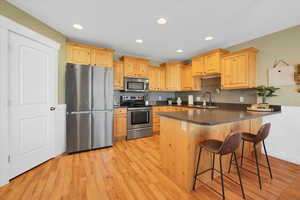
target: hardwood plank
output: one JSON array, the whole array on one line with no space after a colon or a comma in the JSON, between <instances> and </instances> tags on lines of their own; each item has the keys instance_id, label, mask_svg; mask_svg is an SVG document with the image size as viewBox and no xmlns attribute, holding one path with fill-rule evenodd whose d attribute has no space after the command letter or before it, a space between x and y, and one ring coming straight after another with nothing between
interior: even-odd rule
<instances>
[{"instance_id":1,"label":"hardwood plank","mask_svg":"<svg viewBox=\"0 0 300 200\"><path fill-rule=\"evenodd\" d=\"M0 200L17 200L21 199L44 200L54 200L58 199L69 200L80 200L84 199L91 200L97 199L106 200L152 200L156 199L161 200L221 200L220 196L199 183L197 183L196 191L188 192L183 191L162 172L160 153L160 136L156 135L152 137L128 141L121 141L116 143L113 148L109 148L69 155L66 154L55 158L11 180L10 184L0 188ZM242 177L247 200L300 199L300 166L271 157L270 160L272 166L274 178L271 180L266 169L262 168L263 185L263 189L259 191L256 175L250 173L245 170L241 170ZM227 199L234 200L241 200L241 195L239 187L225 178L225 192ZM244 167L249 169L255 171L255 163L245 160ZM210 184L220 191L220 178L217 178ZM226 174L237 181L236 169L233 166L231 174ZM266 163L263 154L260 158L262 163ZM183 157L183 155L175 150L179 157ZM175 141L182 139L174 137ZM178 165L178 170L182 170Z\"/></svg>"}]
</instances>

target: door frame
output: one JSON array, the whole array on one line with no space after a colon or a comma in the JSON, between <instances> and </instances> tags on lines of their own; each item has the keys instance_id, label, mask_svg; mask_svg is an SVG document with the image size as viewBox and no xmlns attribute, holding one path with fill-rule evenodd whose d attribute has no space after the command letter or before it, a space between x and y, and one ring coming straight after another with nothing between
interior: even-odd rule
<instances>
[{"instance_id":1,"label":"door frame","mask_svg":"<svg viewBox=\"0 0 300 200\"><path fill-rule=\"evenodd\" d=\"M58 51L60 48L60 44L36 32L5 17L0 14L0 187L8 183L9 181L9 152L10 154L9 143L10 138L9 135L9 125L8 100L8 92L9 80L8 76L9 72L8 61L8 51L9 47L8 42L8 35L9 31L17 33L24 36L41 43L56 50L57 55L56 57L55 64L57 67L55 70L55 93L56 105L58 102ZM54 154L54 148L53 150L53 156Z\"/></svg>"}]
</instances>

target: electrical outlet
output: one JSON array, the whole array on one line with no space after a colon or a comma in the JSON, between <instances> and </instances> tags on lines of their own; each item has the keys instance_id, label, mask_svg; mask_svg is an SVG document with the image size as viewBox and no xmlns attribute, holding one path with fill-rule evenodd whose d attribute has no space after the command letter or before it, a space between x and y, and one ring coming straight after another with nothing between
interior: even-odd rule
<instances>
[{"instance_id":1,"label":"electrical outlet","mask_svg":"<svg viewBox=\"0 0 300 200\"><path fill-rule=\"evenodd\" d=\"M159 101L163 100L162 99L161 96L158 97Z\"/></svg>"},{"instance_id":2,"label":"electrical outlet","mask_svg":"<svg viewBox=\"0 0 300 200\"><path fill-rule=\"evenodd\" d=\"M240 98L240 103L243 103L244 101L244 97L242 95Z\"/></svg>"},{"instance_id":3,"label":"electrical outlet","mask_svg":"<svg viewBox=\"0 0 300 200\"><path fill-rule=\"evenodd\" d=\"M197 96L196 99L197 102L200 102L201 101L201 97L199 96Z\"/></svg>"}]
</instances>

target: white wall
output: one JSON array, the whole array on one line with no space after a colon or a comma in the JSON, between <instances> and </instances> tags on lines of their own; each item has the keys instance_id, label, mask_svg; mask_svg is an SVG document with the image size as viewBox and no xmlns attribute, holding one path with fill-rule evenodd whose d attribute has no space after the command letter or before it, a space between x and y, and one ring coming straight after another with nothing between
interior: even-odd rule
<instances>
[{"instance_id":1,"label":"white wall","mask_svg":"<svg viewBox=\"0 0 300 200\"><path fill-rule=\"evenodd\" d=\"M271 122L271 129L270 134L266 141L266 147L269 155L277 158L295 163L300 165L300 107L282 106L282 113L280 114L264 117L264 123Z\"/></svg>"},{"instance_id":2,"label":"white wall","mask_svg":"<svg viewBox=\"0 0 300 200\"><path fill-rule=\"evenodd\" d=\"M66 106L65 104L61 104L56 106L55 115L55 136L54 143L55 141L54 148L54 156L57 156L63 154L65 151L66 153Z\"/></svg>"}]
</instances>

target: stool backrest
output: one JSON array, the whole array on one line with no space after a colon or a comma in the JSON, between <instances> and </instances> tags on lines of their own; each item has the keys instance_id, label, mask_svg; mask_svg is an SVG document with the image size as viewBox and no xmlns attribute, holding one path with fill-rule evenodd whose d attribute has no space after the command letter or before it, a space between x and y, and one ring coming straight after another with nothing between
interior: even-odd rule
<instances>
[{"instance_id":1,"label":"stool backrest","mask_svg":"<svg viewBox=\"0 0 300 200\"><path fill-rule=\"evenodd\" d=\"M230 133L225 139L223 143L220 148L219 152L222 156L223 155L227 154L232 153L240 146L241 138L241 134L239 133Z\"/></svg>"},{"instance_id":2,"label":"stool backrest","mask_svg":"<svg viewBox=\"0 0 300 200\"><path fill-rule=\"evenodd\" d=\"M259 130L255 139L255 143L258 143L266 139L269 134L270 129L271 125L270 123L265 123L267 124L262 125Z\"/></svg>"}]
</instances>

